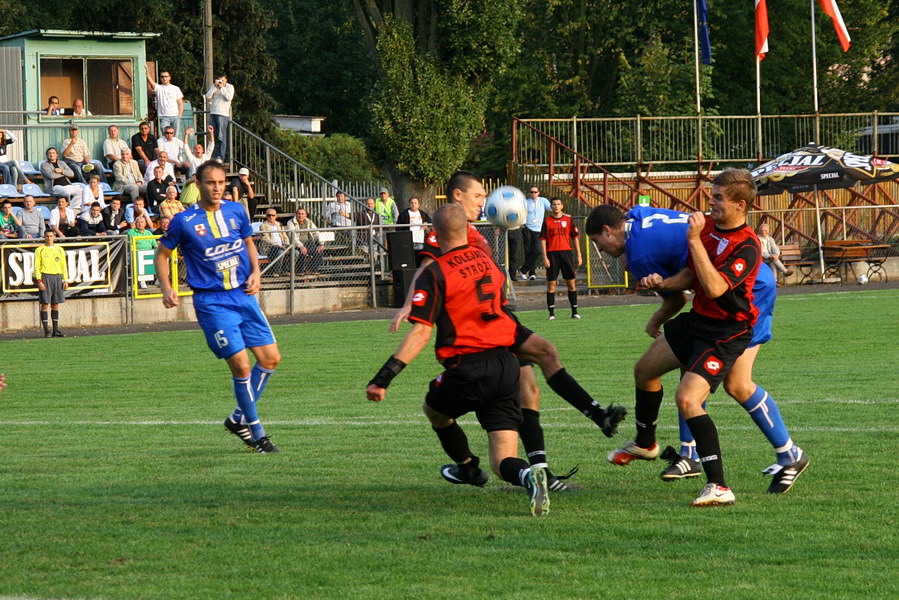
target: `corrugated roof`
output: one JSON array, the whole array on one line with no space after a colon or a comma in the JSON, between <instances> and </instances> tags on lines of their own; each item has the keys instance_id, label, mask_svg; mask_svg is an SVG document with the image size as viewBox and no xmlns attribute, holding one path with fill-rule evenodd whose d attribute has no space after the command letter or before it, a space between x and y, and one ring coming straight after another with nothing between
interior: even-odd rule
<instances>
[{"instance_id":1,"label":"corrugated roof","mask_svg":"<svg viewBox=\"0 0 899 600\"><path fill-rule=\"evenodd\" d=\"M34 29L14 34L0 37L0 41L9 39L20 38L92 38L115 39L149 39L158 37L162 34L151 32L111 32L89 31L58 30L46 29Z\"/></svg>"}]
</instances>

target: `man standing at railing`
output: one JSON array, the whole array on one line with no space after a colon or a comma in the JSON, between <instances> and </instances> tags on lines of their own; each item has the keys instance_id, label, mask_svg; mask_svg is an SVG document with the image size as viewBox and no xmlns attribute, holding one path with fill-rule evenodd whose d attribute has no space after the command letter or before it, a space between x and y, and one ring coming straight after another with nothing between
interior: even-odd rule
<instances>
[{"instance_id":1,"label":"man standing at railing","mask_svg":"<svg viewBox=\"0 0 899 600\"><path fill-rule=\"evenodd\" d=\"M210 113L209 120L215 131L215 147L212 158L222 160L227 159L227 143L228 129L231 118L231 104L235 94L234 86L228 83L226 74L220 74L216 79L205 95L206 99L210 101L209 109Z\"/></svg>"},{"instance_id":2,"label":"man standing at railing","mask_svg":"<svg viewBox=\"0 0 899 600\"><path fill-rule=\"evenodd\" d=\"M527 212L525 226L521 228L525 256L520 275L522 279L536 280L536 274L537 262L542 256L540 237L540 233L543 225L545 212L551 211L551 205L547 198L540 196L539 189L535 186L531 186L525 201Z\"/></svg>"}]
</instances>

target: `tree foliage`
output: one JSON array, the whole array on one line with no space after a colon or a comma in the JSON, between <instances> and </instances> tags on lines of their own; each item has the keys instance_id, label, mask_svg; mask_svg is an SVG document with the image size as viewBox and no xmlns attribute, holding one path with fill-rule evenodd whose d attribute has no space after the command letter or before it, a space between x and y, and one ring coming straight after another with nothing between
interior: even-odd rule
<instances>
[{"instance_id":1,"label":"tree foliage","mask_svg":"<svg viewBox=\"0 0 899 600\"><path fill-rule=\"evenodd\" d=\"M367 150L362 140L345 134L336 134L325 137L311 137L287 130L279 130L271 141L280 148L310 169L328 180L353 181L367 181L379 178L378 170L369 158Z\"/></svg>"}]
</instances>

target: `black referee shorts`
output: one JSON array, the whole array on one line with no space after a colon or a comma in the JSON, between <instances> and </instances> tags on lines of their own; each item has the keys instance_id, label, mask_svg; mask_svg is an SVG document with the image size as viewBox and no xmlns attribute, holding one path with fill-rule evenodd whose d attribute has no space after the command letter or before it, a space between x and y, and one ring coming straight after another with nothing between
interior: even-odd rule
<instances>
[{"instance_id":1,"label":"black referee shorts","mask_svg":"<svg viewBox=\"0 0 899 600\"><path fill-rule=\"evenodd\" d=\"M514 355L507 348L498 348L475 354L459 356L444 362L445 371L431 382L425 401L430 408L451 418L456 418L473 411L485 431L518 430L522 420L519 392L519 365Z\"/></svg>"},{"instance_id":2,"label":"black referee shorts","mask_svg":"<svg viewBox=\"0 0 899 600\"><path fill-rule=\"evenodd\" d=\"M57 304L65 302L62 275L56 274L49 274L43 273L41 279L44 284L44 289L39 291L39 302L42 304Z\"/></svg>"},{"instance_id":3,"label":"black referee shorts","mask_svg":"<svg viewBox=\"0 0 899 600\"><path fill-rule=\"evenodd\" d=\"M546 276L548 281L555 281L561 272L563 280L570 280L576 278L576 270L573 253L572 251L556 251L546 253L550 264L546 271Z\"/></svg>"},{"instance_id":4,"label":"black referee shorts","mask_svg":"<svg viewBox=\"0 0 899 600\"><path fill-rule=\"evenodd\" d=\"M679 362L686 366L686 370L701 376L708 382L713 393L737 360L741 356L752 340L752 329L747 322L727 322L709 318L691 311L681 314L664 324L665 338Z\"/></svg>"}]
</instances>

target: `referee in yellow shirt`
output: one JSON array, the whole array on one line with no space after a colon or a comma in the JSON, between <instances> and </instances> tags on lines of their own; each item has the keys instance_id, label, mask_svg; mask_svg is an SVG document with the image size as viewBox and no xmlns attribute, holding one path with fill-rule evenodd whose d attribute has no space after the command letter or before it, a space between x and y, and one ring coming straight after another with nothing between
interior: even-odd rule
<instances>
[{"instance_id":1,"label":"referee in yellow shirt","mask_svg":"<svg viewBox=\"0 0 899 600\"><path fill-rule=\"evenodd\" d=\"M45 337L65 337L59 328L59 304L65 301L64 291L68 286L66 279L68 273L65 250L61 247L54 245L56 234L52 229L48 228L44 234L45 245L38 247L35 252L34 269L34 278L37 282L39 289L40 317ZM48 307L52 309L52 334L48 322Z\"/></svg>"}]
</instances>

